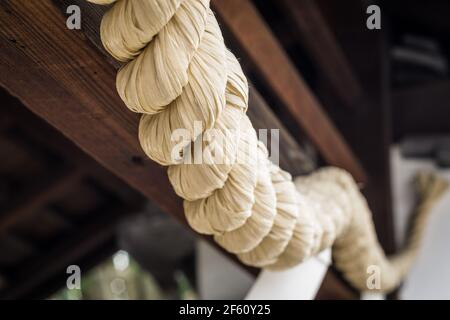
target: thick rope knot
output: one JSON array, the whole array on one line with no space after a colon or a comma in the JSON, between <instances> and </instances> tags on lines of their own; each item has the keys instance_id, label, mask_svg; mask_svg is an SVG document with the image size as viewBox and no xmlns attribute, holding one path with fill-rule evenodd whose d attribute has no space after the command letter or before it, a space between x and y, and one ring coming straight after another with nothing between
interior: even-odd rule
<instances>
[{"instance_id":1,"label":"thick rope knot","mask_svg":"<svg viewBox=\"0 0 450 320\"><path fill-rule=\"evenodd\" d=\"M139 138L142 148L149 157L160 164L168 167L168 175L175 192L184 199L185 215L191 227L200 233L213 236L216 242L229 252L235 253L242 262L251 266L282 269L294 266L324 249L333 246L333 254L337 265L350 282L358 289L366 289L367 266L373 264L391 273L384 278L381 290L388 291L398 285L410 265L417 246L410 247L405 254L397 256L394 264L386 257L377 240L369 208L352 177L344 171L336 168L326 168L306 177L298 177L294 184L290 175L268 160L268 150L258 140L256 132L246 114L248 106L248 83L239 63L234 55L226 49L219 25L209 6L209 0L88 0L98 4L114 4L102 20L101 35L104 46L111 55L124 64L117 75L117 90L124 103L131 111L143 114L139 125Z\"/></svg>"}]
</instances>

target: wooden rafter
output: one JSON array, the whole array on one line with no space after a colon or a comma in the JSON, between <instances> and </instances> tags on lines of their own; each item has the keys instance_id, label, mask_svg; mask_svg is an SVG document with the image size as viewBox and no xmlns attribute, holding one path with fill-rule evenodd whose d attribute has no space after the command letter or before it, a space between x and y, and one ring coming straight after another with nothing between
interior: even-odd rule
<instances>
[{"instance_id":1,"label":"wooden rafter","mask_svg":"<svg viewBox=\"0 0 450 320\"><path fill-rule=\"evenodd\" d=\"M366 175L361 165L344 139L323 110L320 104L295 67L278 41L252 3L248 0L212 0L213 6L249 57L265 81L283 103L289 113L297 123L305 132L318 149L328 164L346 169L354 176L357 181L362 183L366 182Z\"/></svg>"},{"instance_id":2,"label":"wooden rafter","mask_svg":"<svg viewBox=\"0 0 450 320\"><path fill-rule=\"evenodd\" d=\"M29 186L29 189L10 205L10 207L3 210L0 216L0 233L4 232L21 221L34 214L37 214L42 207L43 206L63 195L71 189L75 183L79 182L83 175L83 171L76 169L68 171L57 172L50 176L43 181L38 181L33 185Z\"/></svg>"},{"instance_id":3,"label":"wooden rafter","mask_svg":"<svg viewBox=\"0 0 450 320\"><path fill-rule=\"evenodd\" d=\"M0 7L0 73L5 76L0 79L1 85L18 98L31 110L62 132L67 137L100 163L150 199L162 209L186 225L181 201L172 190L164 169L146 158L137 141L138 116L129 112L116 94L114 79L117 65L108 59L99 51L100 45L98 31L102 9L88 4L84 1L78 0L68 1L89 9L84 16L84 32L72 31L65 28L64 17L51 0L40 1L5 1ZM267 127L278 128L291 141L289 150L281 150L281 159L288 159L293 153L301 152L287 132L278 122L274 122L275 117L260 98L252 98L250 109L255 111L253 117L262 117L259 122L273 125ZM288 166L295 168L295 162L292 158ZM296 167L296 173L301 173L303 169ZM58 1L59 5L63 6L65 1Z\"/></svg>"},{"instance_id":4,"label":"wooden rafter","mask_svg":"<svg viewBox=\"0 0 450 320\"><path fill-rule=\"evenodd\" d=\"M351 62L354 69L357 73L363 87L365 95L360 107L361 112L343 113L337 108L329 108L330 113L343 134L352 145L354 151L362 161L369 177L368 182L364 189L364 193L372 210L378 238L388 254L395 252L395 242L392 213L392 202L390 164L391 130L390 76L389 41L389 24L382 21L382 30L368 30L364 25L367 18L366 7L372 4L378 4L373 0L363 2L359 0L348 0L344 7L339 1L317 0L327 18L343 49ZM319 92L324 103L330 105L339 103L336 99L331 87L319 83ZM382 14L382 18L387 16Z\"/></svg>"},{"instance_id":5,"label":"wooden rafter","mask_svg":"<svg viewBox=\"0 0 450 320\"><path fill-rule=\"evenodd\" d=\"M28 108L62 132L71 140L100 163L150 199L164 211L186 224L181 199L176 196L169 182L164 168L147 159L140 147L137 137L137 131L139 116L128 111L117 94L114 83L116 70L92 44L84 33L68 30L65 26L64 17L50 0L35 2L20 2L8 1L0 7L1 27L0 36L2 40L0 44L0 70L2 75L1 84L24 103ZM252 106L260 117L274 117L266 106L255 102ZM89 21L84 19L85 30L98 32L101 15L96 15L97 20ZM79 1L80 6L94 8L85 1ZM91 37L98 39L98 34ZM288 157L286 153L280 157Z\"/></svg>"},{"instance_id":6,"label":"wooden rafter","mask_svg":"<svg viewBox=\"0 0 450 320\"><path fill-rule=\"evenodd\" d=\"M47 125L23 107L21 103L15 99L3 97L3 102L7 104L0 112L0 119L4 118L9 119L10 127L17 128L26 135L26 139L32 139L26 143L45 146L51 152L64 156L65 165L84 172L87 179L91 177L114 190L116 196L120 197L125 202L134 202L141 201L139 196L135 194L131 189L123 187L123 183L108 171L99 165L51 126Z\"/></svg>"},{"instance_id":7,"label":"wooden rafter","mask_svg":"<svg viewBox=\"0 0 450 320\"><path fill-rule=\"evenodd\" d=\"M95 214L96 218L87 226L83 228L75 230L63 241L50 250L42 254L36 259L29 264L25 264L14 273L14 279L20 279L15 286L6 289L0 293L0 297L4 299L13 299L26 296L37 287L59 273L64 275L67 267L72 264L76 263L84 258L86 254L96 250L101 245L110 241L113 237L115 228L119 220L125 216L125 214L130 215L130 208L127 206L123 208L119 207L114 207ZM82 270L84 274L87 270Z\"/></svg>"},{"instance_id":8,"label":"wooden rafter","mask_svg":"<svg viewBox=\"0 0 450 320\"><path fill-rule=\"evenodd\" d=\"M353 69L342 48L325 18L321 11L320 7L316 1L306 0L280 0L285 12L301 36L303 43L320 68L320 72L326 77L339 97L347 107L358 108L357 103L361 101L363 90Z\"/></svg>"}]
</instances>

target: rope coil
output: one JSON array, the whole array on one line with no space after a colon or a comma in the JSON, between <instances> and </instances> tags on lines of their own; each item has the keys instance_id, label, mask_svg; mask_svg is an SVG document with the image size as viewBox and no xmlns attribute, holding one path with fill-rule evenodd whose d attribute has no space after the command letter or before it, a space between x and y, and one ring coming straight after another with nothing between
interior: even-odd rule
<instances>
[{"instance_id":1,"label":"rope coil","mask_svg":"<svg viewBox=\"0 0 450 320\"><path fill-rule=\"evenodd\" d=\"M99 4L114 4L103 19L101 27L102 42L109 53L124 64L117 75L117 89L126 106L132 111L143 114L139 125L139 139L146 154L161 165L168 166L168 175L176 193L183 198L186 218L193 229L200 233L214 236L216 242L248 265L273 269L285 269L296 265L326 248L333 246L333 255L336 265L355 288L366 291L367 266L378 265L382 271L381 291L389 291L397 287L412 263L418 244L417 237L413 237L415 243L393 260L386 257L377 240L370 211L355 182L349 174L337 168L324 168L309 176L297 178L294 185L291 176L269 161L266 147L258 141L255 130L246 114L248 106L248 83L236 57L226 49L220 28L207 0L87 0ZM186 157L195 158L194 145L201 145L206 152L201 153L201 164L185 164ZM174 141L173 134L178 128L189 132L189 139L182 142ZM216 140L221 142L222 148L207 149ZM208 136L208 129L214 129L220 136ZM212 160L217 156L227 160L218 164ZM428 214L422 212L420 222L423 227L423 217ZM174 156L175 148L183 150ZM231 130L235 135L225 134Z\"/></svg>"}]
</instances>

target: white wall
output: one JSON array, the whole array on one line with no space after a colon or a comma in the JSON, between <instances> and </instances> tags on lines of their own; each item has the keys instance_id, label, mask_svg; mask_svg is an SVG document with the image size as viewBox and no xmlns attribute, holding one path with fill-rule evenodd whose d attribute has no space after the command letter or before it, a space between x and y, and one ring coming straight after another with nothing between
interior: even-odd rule
<instances>
[{"instance_id":1,"label":"white wall","mask_svg":"<svg viewBox=\"0 0 450 320\"><path fill-rule=\"evenodd\" d=\"M450 299L450 191L447 192L435 208L431 216L428 227L425 233L425 238L418 259L400 292L400 299ZM200 295L202 299L239 299L244 298L254 284L254 278L232 263L213 248L201 240L198 244L198 268ZM399 150L394 147L391 158L392 164L394 207L394 222L398 245L402 243L406 227L414 202L414 193L412 183L414 177L418 170L437 170L430 160L406 160L401 158ZM271 287L270 282L273 277L263 277L256 284L258 296ZM438 172L450 180L450 170L442 171ZM367 296L366 299L381 298ZM260 292L260 286L265 288ZM297 288L302 285L296 283Z\"/></svg>"},{"instance_id":2,"label":"white wall","mask_svg":"<svg viewBox=\"0 0 450 320\"><path fill-rule=\"evenodd\" d=\"M235 299L244 299L256 279L246 271L203 240L197 241L197 283L200 299L218 300L222 299L226 300Z\"/></svg>"},{"instance_id":3,"label":"white wall","mask_svg":"<svg viewBox=\"0 0 450 320\"><path fill-rule=\"evenodd\" d=\"M436 206L430 218L429 224L426 230L422 248L421 248L418 259L405 282L400 294L400 298L405 299L450 299L450 192L448 191ZM393 186L394 206L394 220L397 243L400 245L403 241L409 216L414 203L414 195L412 183L414 176L418 170L433 170L444 176L450 181L450 170L438 170L431 160L419 160L403 159L400 154L398 148L393 148L391 158Z\"/></svg>"}]
</instances>

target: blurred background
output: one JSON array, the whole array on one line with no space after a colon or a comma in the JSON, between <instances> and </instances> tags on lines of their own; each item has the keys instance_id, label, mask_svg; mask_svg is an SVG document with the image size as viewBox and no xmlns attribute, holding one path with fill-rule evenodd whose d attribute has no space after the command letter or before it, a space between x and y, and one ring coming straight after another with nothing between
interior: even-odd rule
<instances>
[{"instance_id":1,"label":"blurred background","mask_svg":"<svg viewBox=\"0 0 450 320\"><path fill-rule=\"evenodd\" d=\"M259 272L245 267L213 246L210 239L200 238L191 231L183 220L180 202L173 194L162 171L143 157L136 139L137 117L128 113L115 95L114 76L117 65L102 49L98 33L101 16L108 9L92 5L83 0L5 0L0 5L0 299L244 299ZM251 83L250 117L257 128L280 128L280 165L294 175L304 174L324 165L337 165L349 170L359 182L373 212L378 236L385 250L391 254L402 246L410 217L418 200L412 181L418 172L432 171L450 181L450 79L449 75L450 39L450 1L280 0L212 0L212 6L219 19L227 45L238 56ZM387 299L450 299L450 257L447 246L450 241L450 195L448 191L434 209L417 262L402 287ZM331 265L317 294L317 299L360 299L361 295L351 288ZM81 8L82 30L66 29L67 7L73 3ZM81 271L81 288L66 288L67 266L78 265Z\"/></svg>"}]
</instances>

